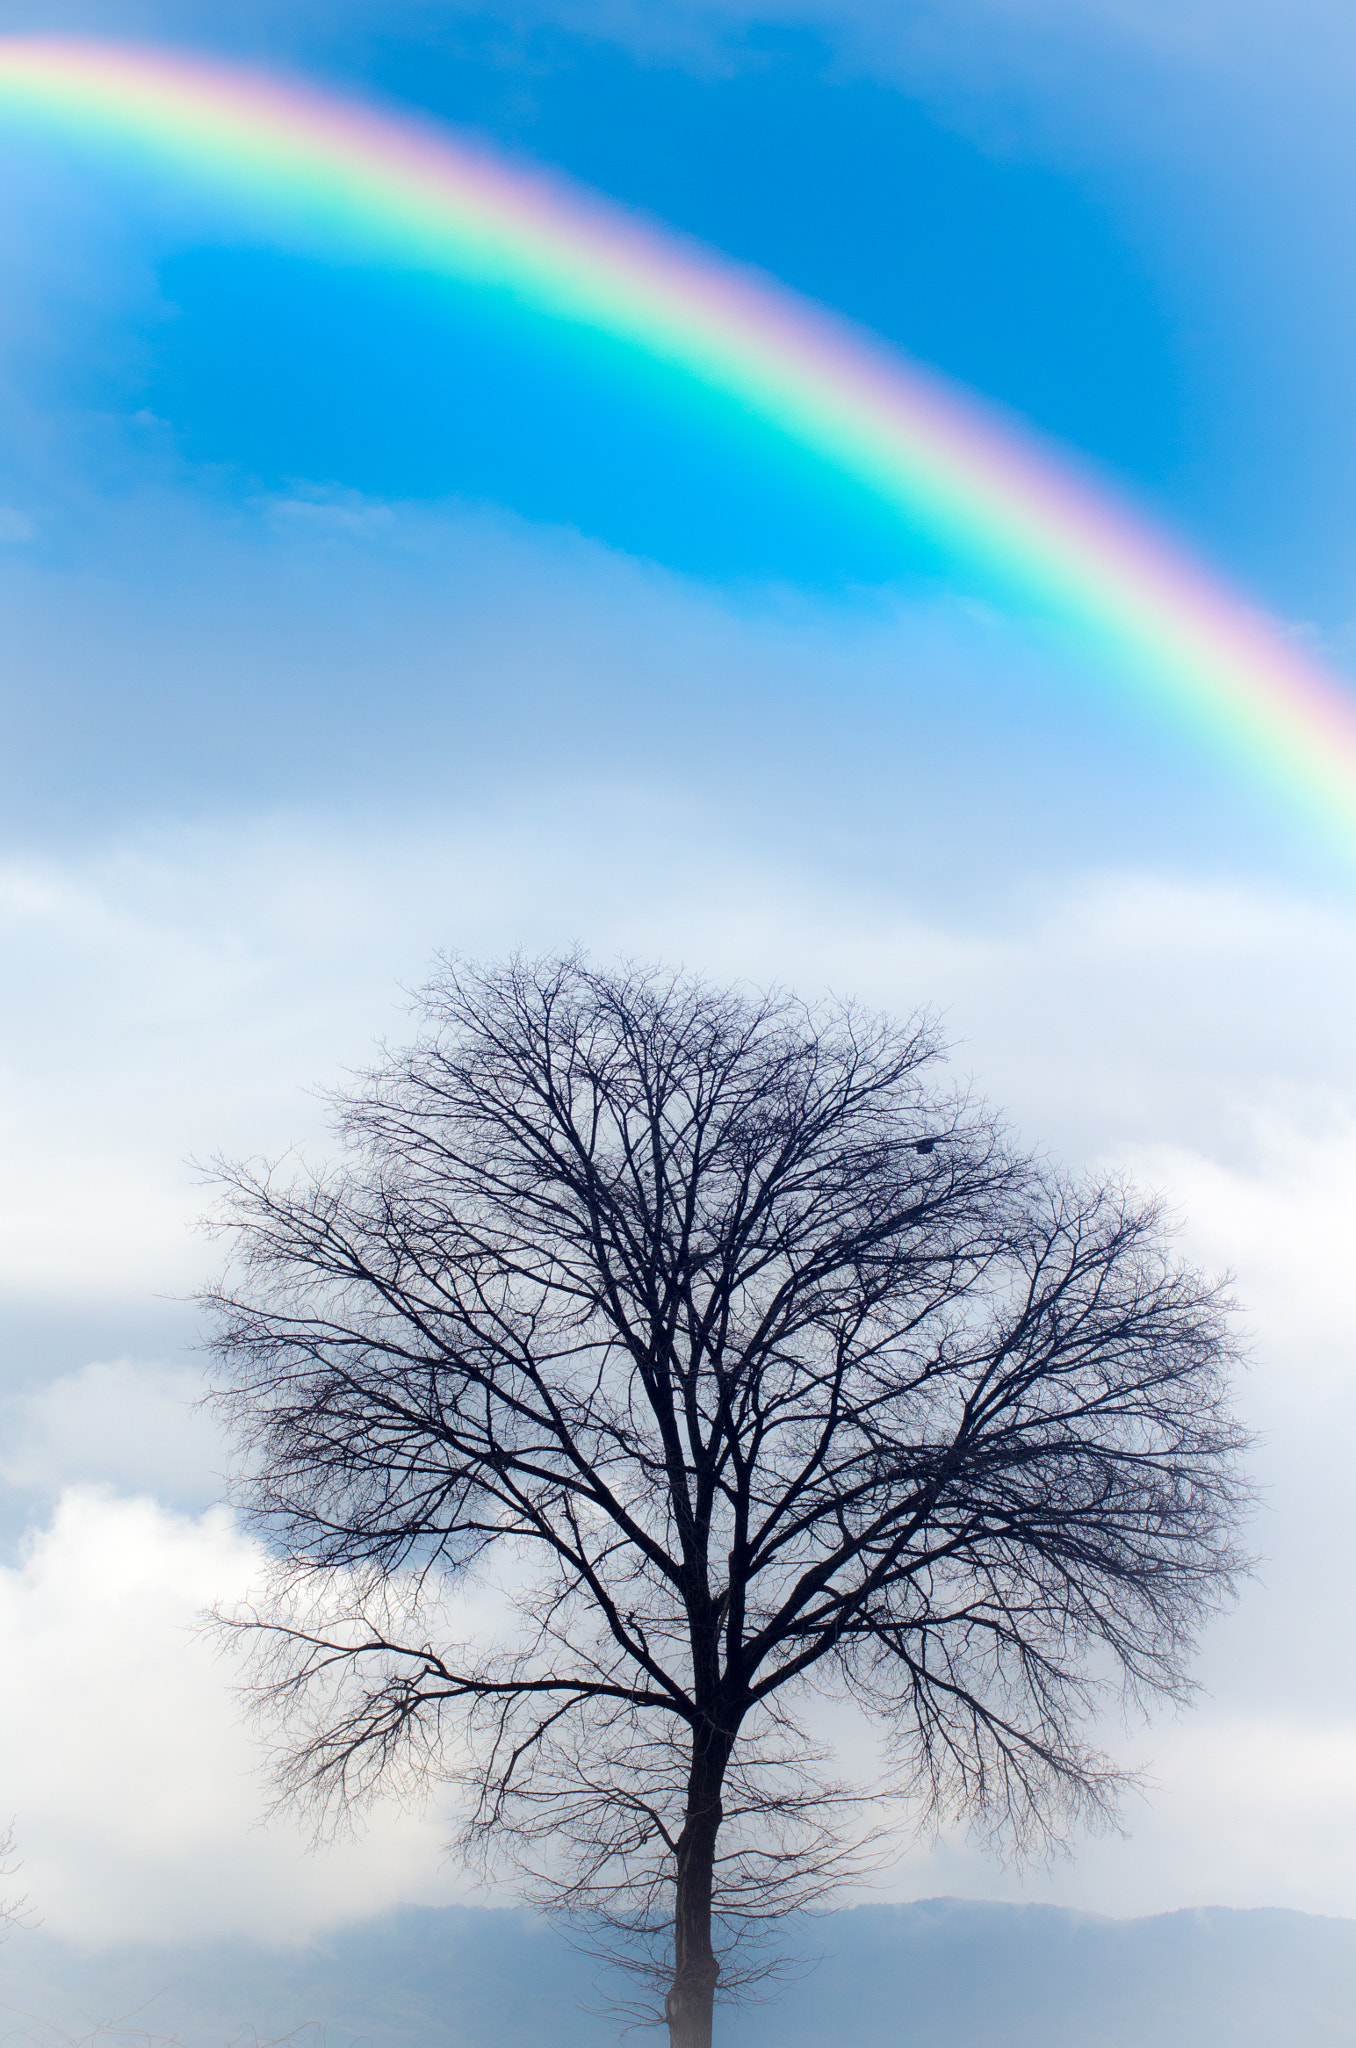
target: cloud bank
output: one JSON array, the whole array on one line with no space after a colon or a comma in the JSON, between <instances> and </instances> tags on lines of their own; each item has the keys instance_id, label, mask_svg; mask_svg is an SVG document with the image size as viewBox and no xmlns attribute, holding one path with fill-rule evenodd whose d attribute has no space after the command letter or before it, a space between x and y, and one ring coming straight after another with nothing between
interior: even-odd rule
<instances>
[{"instance_id":1,"label":"cloud bank","mask_svg":"<svg viewBox=\"0 0 1356 2048\"><path fill-rule=\"evenodd\" d=\"M141 1293L187 1290L213 1270L214 1252L188 1227L203 1198L183 1160L189 1150L324 1152L323 1106L306 1089L362 1064L375 1037L404 1029L401 994L425 969L432 939L475 954L572 942L682 961L713 974L850 990L899 1010L938 1002L966 1069L1012 1110L1024 1140L1047 1139L1068 1161L1124 1162L1187 1209L1187 1250L1210 1265L1234 1262L1256 1349L1244 1410L1265 1429L1261 1580L1206 1644L1204 1702L1183 1722L1111 1735L1127 1756L1149 1762L1155 1793L1128 1813L1131 1839L1089 1843L1073 1865L1019 1877L954 1839L910 1851L891 1880L892 1894L1039 1897L1124 1913L1211 1902L1356 1912L1346 1841L1356 1810L1351 1648L1329 1619L1356 1563L1333 1502L1341 1496L1356 1400L1350 1369L1345 1251L1356 1214L1356 1107L1343 1028L1356 977L1356 916L1284 895L1122 874L1071 882L941 924L824 871L766 859L710 821L661 883L617 860L617 846L664 812L639 788L488 812L458 829L366 832L359 844L318 819L141 835L135 847L10 868L7 897L24 1020L10 1015L9 1140L28 1233L0 1270L0 1304L21 1327L48 1303L59 1320L74 1275L110 1328ZM32 1890L53 1930L99 1941L219 1929L297 1939L393 1900L448 1897L460 1880L439 1864L440 1816L380 1813L368 1842L299 1861L300 1837L287 1826L252 1830L264 1802L256 1753L208 1650L186 1632L199 1606L242 1590L258 1557L212 1508L221 1447L183 1405L195 1368L172 1357L68 1363L43 1386L13 1345L5 1476L32 1504L30 1530L2 1582L0 1649L10 1670L44 1673L42 1687L13 1691L0 1734Z\"/></svg>"}]
</instances>

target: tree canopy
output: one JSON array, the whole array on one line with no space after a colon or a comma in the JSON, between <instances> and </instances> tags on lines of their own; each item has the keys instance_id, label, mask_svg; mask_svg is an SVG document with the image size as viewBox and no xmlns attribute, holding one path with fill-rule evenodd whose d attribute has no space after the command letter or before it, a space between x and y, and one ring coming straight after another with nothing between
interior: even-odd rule
<instances>
[{"instance_id":1,"label":"tree canopy","mask_svg":"<svg viewBox=\"0 0 1356 2048\"><path fill-rule=\"evenodd\" d=\"M1221 1290L1173 1257L1160 1210L1115 1180L1069 1176L1012 1147L991 1115L941 1083L941 1044L926 1018L899 1025L841 1001L817 1005L569 957L486 968L447 963L421 998L422 1031L335 1101L341 1161L322 1172L223 1167L233 1268L212 1297L223 1391L241 1446L238 1497L277 1558L269 1594L233 1622L254 1637L260 1700L279 1720L285 1789L343 1807L421 1772L461 1785L465 1847L512 1857L535 1898L658 1942L673 2048L709 2044L713 1994L734 1935L842 1881L893 1792L914 1816L959 1816L1027 1845L1110 1813L1120 1779L1088 1732L1110 1693L1183 1700L1195 1635L1236 1575L1242 1435L1227 1403L1234 1349ZM846 1698L880 1733L885 1763L869 1785L845 1780L808 1730L823 1695Z\"/></svg>"}]
</instances>

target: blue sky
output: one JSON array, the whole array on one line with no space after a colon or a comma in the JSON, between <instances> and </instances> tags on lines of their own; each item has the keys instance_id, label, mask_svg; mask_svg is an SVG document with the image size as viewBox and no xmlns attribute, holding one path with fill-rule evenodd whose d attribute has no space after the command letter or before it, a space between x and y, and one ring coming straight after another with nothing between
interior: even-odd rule
<instances>
[{"instance_id":1,"label":"blue sky","mask_svg":"<svg viewBox=\"0 0 1356 2048\"><path fill-rule=\"evenodd\" d=\"M344 730L370 686L342 660L261 663L249 636L254 605L233 592L225 629L210 595L235 575L293 582L293 639L363 635L334 605L386 611L383 704L418 750L365 733L351 801L384 791L430 804L450 758L480 781L634 763L651 773L655 741L716 794L734 757L741 799L776 812L807 760L824 806L859 815L862 774L886 816L893 763L908 762L914 815L962 768L976 814L1018 835L1022 861L1042 864L1052 809L1102 861L1137 855L1307 864L1309 835L1238 763L1112 689L1085 648L1031 638L979 575L811 459L617 351L520 318L447 283L289 249L190 189L23 135L7 140L10 266L4 491L18 535L6 564L21 625L17 715L30 747L12 760L6 811L36 830L55 783L71 816L142 815L149 791L187 804L327 800L346 779ZM713 21L661 40L606 21L451 10L315 15L283 7L173 35L437 116L780 278L960 382L1099 473L1340 660L1347 623L1345 353L1330 348L1327 403L1311 357L1328 343L1294 315L1295 222L1256 221L1256 166L1215 187L1252 109L1217 79L1214 147L1174 136L1170 111L1138 135L1115 99L1093 149L1094 99L1136 87L1085 68L1063 133L1049 104L1022 105L1020 76L984 93L862 56L831 17ZM502 613L522 617L523 549L643 565L681 608L721 603L737 638L752 620L848 645L906 616L929 644L902 643L891 683L781 671L773 685L790 745L749 746L741 719L766 727L764 698L708 661L706 680L734 717L733 747L710 750L703 679L649 676L653 622L603 661L582 623L553 625L569 675L461 676L467 607L448 609L449 572L468 520L501 536ZM278 504L328 504L337 558L327 580ZM60 18L104 32L154 29L105 11ZM1315 296L1331 279L1322 236L1306 218ZM441 634L448 659L430 676L420 630ZM955 40L984 49L982 8ZM952 886L970 879L954 854L942 866ZM1155 152L1177 142L1176 178ZM26 667L29 621L43 654Z\"/></svg>"},{"instance_id":2,"label":"blue sky","mask_svg":"<svg viewBox=\"0 0 1356 2048\"><path fill-rule=\"evenodd\" d=\"M1356 1560L1329 1512L1356 1412L1345 1287L1356 1180L1356 883L1329 837L1225 749L1114 685L1073 633L1029 617L852 486L640 365L421 277L295 248L202 193L33 135L0 134L0 605L7 746L0 762L0 1114L10 1147L0 1271L7 1560L0 1568L0 1653L65 1669L72 1642L99 1646L101 1688L38 1720L0 1706L0 1753L27 1759L27 1790L1 1785L48 1926L91 1938L214 1926L302 1935L399 1900L450 1896L438 1814L380 1814L367 1841L314 1857L284 1827L258 1831L254 1757L222 1681L182 1634L201 1601L244 1584L257 1561L213 1506L221 1449L185 1404L199 1383L181 1296L211 1270L188 1158L326 1142L312 1087L363 1061L438 947L585 944L943 1012L959 1065L1067 1161L1126 1165L1182 1207L1194 1255L1237 1268L1257 1351L1247 1411L1265 1432L1266 1573L1206 1648L1207 1698L1193 1718L1125 1736L1159 1783L1125 1843L1092 1843L1054 1874L1004 1872L959 1838L902 1864L898 1895L1033 1896L1125 1912L1216 1901L1356 1913L1346 1849L1356 1792L1351 1650L1325 1617ZM16 5L0 0L0 26L156 40L258 63L439 119L778 278L971 389L1105 480L1346 673L1356 672L1356 297L1349 282L1356 32L1337 6L1024 0L679 5Z\"/></svg>"}]
</instances>

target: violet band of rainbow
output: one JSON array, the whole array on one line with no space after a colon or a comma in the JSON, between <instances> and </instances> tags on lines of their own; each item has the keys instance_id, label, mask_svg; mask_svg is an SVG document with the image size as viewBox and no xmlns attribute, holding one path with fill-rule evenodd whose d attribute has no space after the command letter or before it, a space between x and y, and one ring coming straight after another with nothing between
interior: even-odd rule
<instances>
[{"instance_id":1,"label":"violet band of rainbow","mask_svg":"<svg viewBox=\"0 0 1356 2048\"><path fill-rule=\"evenodd\" d=\"M0 112L188 168L228 193L312 208L362 248L511 293L528 309L600 332L717 391L864 485L947 545L971 553L1129 658L1147 691L1161 693L1356 844L1356 693L1105 493L938 383L792 294L547 177L518 172L422 123L231 66L164 51L65 39L0 38Z\"/></svg>"}]
</instances>

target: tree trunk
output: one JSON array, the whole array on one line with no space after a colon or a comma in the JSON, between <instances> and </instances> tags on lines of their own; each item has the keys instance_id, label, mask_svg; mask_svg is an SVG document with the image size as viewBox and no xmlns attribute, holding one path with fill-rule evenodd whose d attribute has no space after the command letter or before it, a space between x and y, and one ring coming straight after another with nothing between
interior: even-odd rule
<instances>
[{"instance_id":1,"label":"tree trunk","mask_svg":"<svg viewBox=\"0 0 1356 2048\"><path fill-rule=\"evenodd\" d=\"M729 1749L724 1740L695 1737L685 1822L677 1847L674 1934L674 1975L664 2003L671 2048L711 2048L715 1985L721 1969L711 1943L713 1873L716 1841L723 1814L719 1795Z\"/></svg>"}]
</instances>

